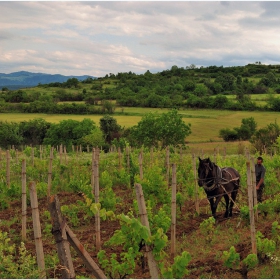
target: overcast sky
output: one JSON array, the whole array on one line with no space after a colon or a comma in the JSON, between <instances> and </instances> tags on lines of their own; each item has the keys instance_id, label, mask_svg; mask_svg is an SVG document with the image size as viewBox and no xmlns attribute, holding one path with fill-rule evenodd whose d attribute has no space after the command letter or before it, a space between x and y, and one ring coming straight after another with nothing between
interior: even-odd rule
<instances>
[{"instance_id":1,"label":"overcast sky","mask_svg":"<svg viewBox=\"0 0 280 280\"><path fill-rule=\"evenodd\" d=\"M148 69L153 73L169 69L174 65L184 67L194 64L198 66L241 66L258 61L264 64L280 64L280 2L225 1L221 2L181 1L127 1L123 2L115 1L51 2L53 1L15 2L0 2L0 73L9 73L24 70L26 71L68 75L89 75L102 77L110 73L127 72L131 71L137 74L145 73Z\"/></svg>"}]
</instances>

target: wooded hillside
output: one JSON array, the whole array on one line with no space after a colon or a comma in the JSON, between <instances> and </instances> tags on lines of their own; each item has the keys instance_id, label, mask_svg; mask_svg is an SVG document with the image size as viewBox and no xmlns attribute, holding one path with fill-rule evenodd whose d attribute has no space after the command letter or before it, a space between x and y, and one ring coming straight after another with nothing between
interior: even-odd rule
<instances>
[{"instance_id":1,"label":"wooded hillside","mask_svg":"<svg viewBox=\"0 0 280 280\"><path fill-rule=\"evenodd\" d=\"M96 79L89 78L81 82L74 77L62 83L41 84L33 88L27 88L13 91L3 88L0 97L0 112L56 113L67 114L77 114L114 113L114 106L122 106L161 108L204 108L238 110L263 110L280 111L280 99L276 97L280 92L280 65L263 65L258 62L244 66L230 67L216 66L202 67L198 68L194 65L180 68L176 66L158 73L152 74L149 70L140 75L130 72L114 74L110 73L103 77ZM75 102L75 104L59 103L66 101ZM261 97L257 101L256 96Z\"/></svg>"}]
</instances>

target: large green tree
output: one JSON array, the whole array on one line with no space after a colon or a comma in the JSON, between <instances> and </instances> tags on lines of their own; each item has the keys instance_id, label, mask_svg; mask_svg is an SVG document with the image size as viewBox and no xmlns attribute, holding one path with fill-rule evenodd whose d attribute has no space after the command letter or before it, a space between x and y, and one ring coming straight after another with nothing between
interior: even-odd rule
<instances>
[{"instance_id":1,"label":"large green tree","mask_svg":"<svg viewBox=\"0 0 280 280\"><path fill-rule=\"evenodd\" d=\"M47 132L51 125L52 124L48 122L41 118L35 118L35 119L27 121L20 122L19 127L20 132L23 138L23 140L24 144L31 145L38 145L42 144Z\"/></svg>"},{"instance_id":2,"label":"large green tree","mask_svg":"<svg viewBox=\"0 0 280 280\"><path fill-rule=\"evenodd\" d=\"M136 126L132 127L131 132L132 139L134 139L135 143L139 146L143 145L149 147L155 146L156 147L160 146L162 147L170 145L184 144L186 138L191 132L191 124L186 124L182 118L178 113L178 111L173 109L166 113L160 114L154 113L150 113L146 114Z\"/></svg>"},{"instance_id":3,"label":"large green tree","mask_svg":"<svg viewBox=\"0 0 280 280\"><path fill-rule=\"evenodd\" d=\"M279 137L280 133L280 129L279 125L275 122L276 123L271 123L267 125L267 126L256 131L256 132L250 141L255 149L260 153L264 152L266 149L267 153L277 142L277 138Z\"/></svg>"},{"instance_id":4,"label":"large green tree","mask_svg":"<svg viewBox=\"0 0 280 280\"><path fill-rule=\"evenodd\" d=\"M20 132L19 125L18 123L12 122L6 122L8 121L2 122L1 120L0 125L0 146L3 148L8 149L9 147L9 145L13 145L17 146L23 143L23 138Z\"/></svg>"},{"instance_id":5,"label":"large green tree","mask_svg":"<svg viewBox=\"0 0 280 280\"><path fill-rule=\"evenodd\" d=\"M45 144L54 146L62 144L66 146L70 150L72 145L77 145L82 144L83 137L91 133L96 127L95 123L91 120L86 118L81 121L81 122L74 120L69 119L60 121L58 124L52 123L45 136L44 143Z\"/></svg>"},{"instance_id":6,"label":"large green tree","mask_svg":"<svg viewBox=\"0 0 280 280\"><path fill-rule=\"evenodd\" d=\"M103 133L105 141L110 144L114 138L119 138L119 133L121 129L120 125L117 124L117 120L111 116L110 115L106 115L100 119L100 128Z\"/></svg>"}]
</instances>

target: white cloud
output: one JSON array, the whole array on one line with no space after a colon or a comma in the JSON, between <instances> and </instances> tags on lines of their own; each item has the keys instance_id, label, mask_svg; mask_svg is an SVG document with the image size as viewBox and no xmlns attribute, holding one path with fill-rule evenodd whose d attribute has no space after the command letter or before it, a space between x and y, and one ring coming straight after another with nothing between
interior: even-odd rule
<instances>
[{"instance_id":1,"label":"white cloud","mask_svg":"<svg viewBox=\"0 0 280 280\"><path fill-rule=\"evenodd\" d=\"M165 2L151 1L111 1L57 2L33 1L31 2L0 2L1 15L0 20L0 72L8 73L20 70L34 71L38 69L40 72L65 74L103 76L108 73L126 72L131 71L138 73L143 73L147 70L162 71L174 65L184 67L192 63L205 66L212 65L244 65L251 62L260 61L264 63L279 64L279 51L280 33L278 29L280 22L279 16L280 2L263 2L239 1L233 2L169 1Z\"/></svg>"}]
</instances>

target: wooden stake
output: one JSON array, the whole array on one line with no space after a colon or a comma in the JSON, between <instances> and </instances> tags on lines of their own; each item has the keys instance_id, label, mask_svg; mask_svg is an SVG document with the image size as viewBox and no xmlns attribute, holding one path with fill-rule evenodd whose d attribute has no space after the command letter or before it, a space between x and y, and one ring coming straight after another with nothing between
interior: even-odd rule
<instances>
[{"instance_id":1,"label":"wooden stake","mask_svg":"<svg viewBox=\"0 0 280 280\"><path fill-rule=\"evenodd\" d=\"M26 241L26 233L27 215L27 200L26 183L26 161L24 158L22 161L22 240L25 241Z\"/></svg>"},{"instance_id":2,"label":"wooden stake","mask_svg":"<svg viewBox=\"0 0 280 280\"><path fill-rule=\"evenodd\" d=\"M138 205L141 222L144 226L146 226L151 235L150 230L148 218L146 208L142 186L139 184L135 184L135 188ZM159 279L159 272L157 264L154 258L152 253L152 249L146 244L145 245L146 254L148 259L148 264L152 280L153 279Z\"/></svg>"},{"instance_id":3,"label":"wooden stake","mask_svg":"<svg viewBox=\"0 0 280 280\"><path fill-rule=\"evenodd\" d=\"M91 176L91 180L92 192L94 195L94 169L95 153L95 148L92 148L92 165Z\"/></svg>"},{"instance_id":4,"label":"wooden stake","mask_svg":"<svg viewBox=\"0 0 280 280\"><path fill-rule=\"evenodd\" d=\"M42 145L39 146L40 156L40 160L42 160L42 154L43 150L42 149Z\"/></svg>"},{"instance_id":5,"label":"wooden stake","mask_svg":"<svg viewBox=\"0 0 280 280\"><path fill-rule=\"evenodd\" d=\"M32 147L31 154L32 165L34 168L34 147Z\"/></svg>"},{"instance_id":6,"label":"wooden stake","mask_svg":"<svg viewBox=\"0 0 280 280\"><path fill-rule=\"evenodd\" d=\"M249 209L250 219L251 237L252 249L252 253L257 255L257 249L255 232L255 228L254 213L253 205L252 188L251 171L250 166L250 162L246 162L247 168L247 183L248 193Z\"/></svg>"},{"instance_id":7,"label":"wooden stake","mask_svg":"<svg viewBox=\"0 0 280 280\"><path fill-rule=\"evenodd\" d=\"M176 253L176 184L177 186L176 179L176 164L172 164L172 196L171 216L171 255L173 259Z\"/></svg>"},{"instance_id":8,"label":"wooden stake","mask_svg":"<svg viewBox=\"0 0 280 280\"><path fill-rule=\"evenodd\" d=\"M107 279L104 273L98 266L90 256L83 246L76 237L67 224L66 223L65 229L67 234L67 238L69 242L76 251L80 257L81 257L84 262L86 266L94 275L97 279Z\"/></svg>"},{"instance_id":9,"label":"wooden stake","mask_svg":"<svg viewBox=\"0 0 280 280\"><path fill-rule=\"evenodd\" d=\"M253 207L258 204L257 199L257 194L256 183L256 179L255 166L254 159L255 158L251 157L251 173L252 187L253 203ZM255 212L255 218L257 222L258 220L258 211Z\"/></svg>"},{"instance_id":10,"label":"wooden stake","mask_svg":"<svg viewBox=\"0 0 280 280\"><path fill-rule=\"evenodd\" d=\"M169 162L170 156L170 150L168 145L166 148L166 179L168 186L169 184L169 176L170 170L169 172L170 168L170 164Z\"/></svg>"},{"instance_id":11,"label":"wooden stake","mask_svg":"<svg viewBox=\"0 0 280 280\"><path fill-rule=\"evenodd\" d=\"M180 164L182 164L183 158L182 145L180 145Z\"/></svg>"},{"instance_id":12,"label":"wooden stake","mask_svg":"<svg viewBox=\"0 0 280 280\"><path fill-rule=\"evenodd\" d=\"M126 150L127 164L127 171L129 175L129 179L130 177L129 182L129 189L131 187L131 183L130 172L130 157L129 152L129 148L127 145Z\"/></svg>"},{"instance_id":13,"label":"wooden stake","mask_svg":"<svg viewBox=\"0 0 280 280\"><path fill-rule=\"evenodd\" d=\"M10 152L8 149L6 152L6 164L7 162L6 167L6 179L7 187L10 188Z\"/></svg>"},{"instance_id":14,"label":"wooden stake","mask_svg":"<svg viewBox=\"0 0 280 280\"><path fill-rule=\"evenodd\" d=\"M60 164L61 166L62 163L62 154L63 152L62 147L62 143L59 148Z\"/></svg>"},{"instance_id":15,"label":"wooden stake","mask_svg":"<svg viewBox=\"0 0 280 280\"><path fill-rule=\"evenodd\" d=\"M151 167L152 165L153 167L153 147L151 147L150 152Z\"/></svg>"},{"instance_id":16,"label":"wooden stake","mask_svg":"<svg viewBox=\"0 0 280 280\"><path fill-rule=\"evenodd\" d=\"M99 203L99 170L98 157L96 158L94 162L94 189L95 199L95 203ZM100 217L99 210L95 215L95 222L96 240L96 248L98 252L101 248L101 244L100 229ZM97 152L96 156L98 154L98 150Z\"/></svg>"},{"instance_id":17,"label":"wooden stake","mask_svg":"<svg viewBox=\"0 0 280 280\"><path fill-rule=\"evenodd\" d=\"M45 264L42 240L41 229L39 212L38 207L38 203L37 194L35 186L35 182L31 182L29 185L30 194L30 198L32 211L33 227L34 231L34 235L36 250L37 262L38 266L41 271L40 276L40 278L46 278Z\"/></svg>"},{"instance_id":18,"label":"wooden stake","mask_svg":"<svg viewBox=\"0 0 280 280\"><path fill-rule=\"evenodd\" d=\"M139 155L139 168L140 176L140 180L143 180L143 171L142 156L142 150Z\"/></svg>"},{"instance_id":19,"label":"wooden stake","mask_svg":"<svg viewBox=\"0 0 280 280\"><path fill-rule=\"evenodd\" d=\"M64 146L64 152L65 162L66 166L68 162L67 159L67 155L66 146Z\"/></svg>"},{"instance_id":20,"label":"wooden stake","mask_svg":"<svg viewBox=\"0 0 280 280\"><path fill-rule=\"evenodd\" d=\"M47 194L49 198L51 194L52 175L52 168L53 152L53 147L51 147L50 152L49 166L48 173L48 192Z\"/></svg>"},{"instance_id":21,"label":"wooden stake","mask_svg":"<svg viewBox=\"0 0 280 280\"><path fill-rule=\"evenodd\" d=\"M198 189L197 180L197 176L196 178L197 174L196 165L195 154L192 155L193 163L193 169L194 175L195 191L195 205L196 211L199 215L200 213L199 204Z\"/></svg>"},{"instance_id":22,"label":"wooden stake","mask_svg":"<svg viewBox=\"0 0 280 280\"><path fill-rule=\"evenodd\" d=\"M15 150L16 154L16 164L18 164L18 149Z\"/></svg>"},{"instance_id":23,"label":"wooden stake","mask_svg":"<svg viewBox=\"0 0 280 280\"><path fill-rule=\"evenodd\" d=\"M75 279L75 273L73 264L71 256L69 243L67 239L66 230L66 222L63 220L60 208L60 204L57 196L50 196L49 210L51 215L52 221L52 232L56 241L59 260L62 267L61 272L63 279Z\"/></svg>"},{"instance_id":24,"label":"wooden stake","mask_svg":"<svg viewBox=\"0 0 280 280\"><path fill-rule=\"evenodd\" d=\"M118 148L118 159L119 169L120 171L122 167L121 162L121 150L119 146Z\"/></svg>"}]
</instances>

